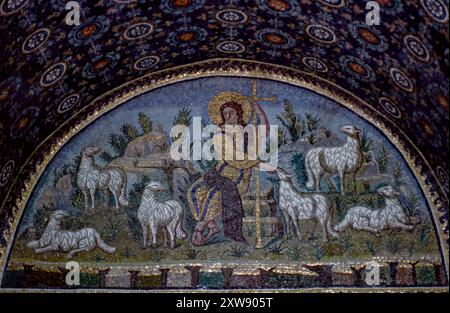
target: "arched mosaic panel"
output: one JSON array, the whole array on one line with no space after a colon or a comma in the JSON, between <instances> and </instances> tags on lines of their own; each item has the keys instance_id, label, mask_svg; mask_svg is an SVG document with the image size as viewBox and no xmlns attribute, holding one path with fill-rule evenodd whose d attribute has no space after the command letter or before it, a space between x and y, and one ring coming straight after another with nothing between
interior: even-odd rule
<instances>
[{"instance_id":1,"label":"arched mosaic panel","mask_svg":"<svg viewBox=\"0 0 450 313\"><path fill-rule=\"evenodd\" d=\"M95 289L155 290L176 288L200 290L217 289L284 289L297 291L338 289L343 290L438 290L447 284L448 249L436 205L426 181L397 137L368 111L357 110L348 96L343 97L322 86L278 74L263 75L230 73L198 76L186 74L159 82L154 80L140 88L118 88L115 99L82 120L64 136L38 169L35 179L21 201L9 244L2 258L1 288L66 289L67 262L76 261L80 268L80 288ZM256 163L213 161L174 161L169 152L176 137L169 133L174 125L186 125L193 131L194 118L202 118L202 126L224 122L246 124L267 122L279 126L277 171L257 172ZM252 106L256 95L258 107Z\"/></svg>"}]
</instances>

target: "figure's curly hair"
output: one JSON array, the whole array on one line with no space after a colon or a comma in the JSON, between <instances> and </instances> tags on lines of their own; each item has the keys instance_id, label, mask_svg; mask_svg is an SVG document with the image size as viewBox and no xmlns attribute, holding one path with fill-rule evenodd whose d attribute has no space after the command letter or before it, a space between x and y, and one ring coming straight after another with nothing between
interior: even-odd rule
<instances>
[{"instance_id":1,"label":"figure's curly hair","mask_svg":"<svg viewBox=\"0 0 450 313\"><path fill-rule=\"evenodd\" d=\"M227 108L231 108L235 110L238 116L238 124L244 126L246 126L246 122L243 119L244 112L240 104L234 101L224 103L220 108L220 111L222 119L222 123L218 126L223 126L225 123L224 110Z\"/></svg>"}]
</instances>

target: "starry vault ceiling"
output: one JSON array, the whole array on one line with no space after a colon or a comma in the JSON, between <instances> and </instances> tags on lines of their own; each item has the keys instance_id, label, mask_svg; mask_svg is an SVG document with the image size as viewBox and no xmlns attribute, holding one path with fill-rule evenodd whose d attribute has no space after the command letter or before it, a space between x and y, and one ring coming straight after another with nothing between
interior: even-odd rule
<instances>
[{"instance_id":1,"label":"starry vault ceiling","mask_svg":"<svg viewBox=\"0 0 450 313\"><path fill-rule=\"evenodd\" d=\"M81 25L71 27L65 23L67 0L0 0L0 200L0 231L4 226L14 207L14 196L21 191L29 174L40 161L40 156L49 148L46 139L72 116L96 98L116 87L147 74L196 62L213 59L241 59L275 64L311 73L329 81L356 95L378 111L420 150L427 162L418 165L436 186L436 191L445 201L448 190L448 47L448 0L381 0L381 25L369 27L365 22L365 1L355 0L254 0L250 1L172 0L156 1L134 0L79 0L81 11Z\"/></svg>"}]
</instances>

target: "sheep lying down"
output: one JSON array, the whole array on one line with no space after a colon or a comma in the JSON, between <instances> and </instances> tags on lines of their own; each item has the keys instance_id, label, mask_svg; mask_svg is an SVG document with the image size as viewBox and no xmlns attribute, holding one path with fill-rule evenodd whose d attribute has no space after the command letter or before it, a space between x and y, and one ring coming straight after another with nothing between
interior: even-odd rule
<instances>
[{"instance_id":1,"label":"sheep lying down","mask_svg":"<svg viewBox=\"0 0 450 313\"><path fill-rule=\"evenodd\" d=\"M102 239L97 231L92 228L85 228L74 232L61 229L61 222L70 215L62 210L57 210L49 216L49 221L40 239L28 242L27 246L35 251L36 254L40 254L50 252L69 252L67 257L70 259L80 252L87 251L91 251L98 247L106 253L113 254L116 252L116 248L108 245Z\"/></svg>"},{"instance_id":2,"label":"sheep lying down","mask_svg":"<svg viewBox=\"0 0 450 313\"><path fill-rule=\"evenodd\" d=\"M401 204L399 200L399 193L391 186L379 188L377 192L385 197L385 205L383 209L375 210L362 206L357 206L350 208L344 218L335 228L336 232L341 232L350 227L359 231L367 231L379 235L379 232L386 230L413 230L416 224L420 223L419 218L408 217L403 206Z\"/></svg>"}]
</instances>

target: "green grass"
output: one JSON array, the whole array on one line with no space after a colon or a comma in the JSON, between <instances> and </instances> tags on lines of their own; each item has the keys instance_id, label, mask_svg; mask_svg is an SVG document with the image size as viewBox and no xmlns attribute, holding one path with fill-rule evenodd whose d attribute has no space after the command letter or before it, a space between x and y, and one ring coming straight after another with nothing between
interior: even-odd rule
<instances>
[{"instance_id":1,"label":"green grass","mask_svg":"<svg viewBox=\"0 0 450 313\"><path fill-rule=\"evenodd\" d=\"M385 257L415 257L430 256L439 258L438 246L432 226L428 224L417 226L414 231L383 232L381 237L377 238L374 234L349 229L342 233L339 239L331 238L330 242L323 244L320 227L316 227L314 232L314 222L310 220L303 220L299 222L301 233L300 239L293 235L271 244L264 249L255 249L255 224L247 224L243 225L243 235L247 239L248 245L227 241L195 248L189 241L177 240L176 246L173 250L163 247L164 238L161 231L158 235L158 248L142 249L142 238L138 226L132 225L129 214L124 212L116 214L113 209L102 208L99 213L90 217L75 217L66 221L65 227L73 230L82 227L92 227L98 230L106 243L117 248L117 252L113 255L105 253L99 249L89 252L84 252L75 256L74 260L82 262L105 263L152 263L206 261L235 261L236 259L248 261L271 261L290 262L295 261L310 262L323 261L368 260L376 256ZM20 263L27 262L63 262L67 260L66 253L50 253L39 255L27 247L25 238L18 238L13 247L10 260ZM358 197L345 196L338 198L343 215L352 203L378 205L379 200L376 195L363 194ZM270 234L269 225L262 225L263 244L270 242L273 238L264 236ZM333 225L339 222L335 211Z\"/></svg>"}]
</instances>

